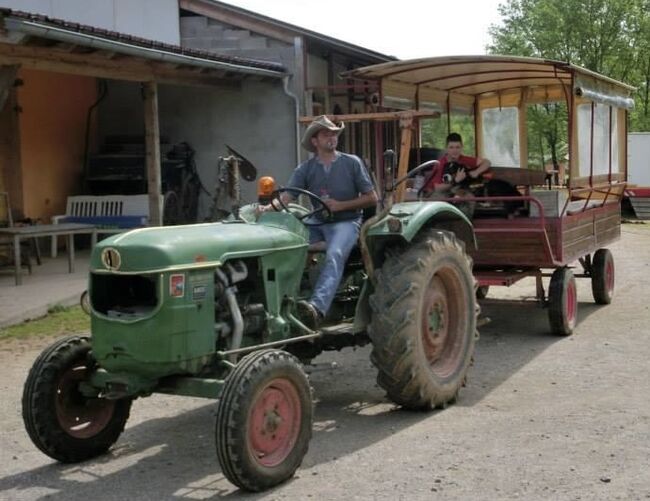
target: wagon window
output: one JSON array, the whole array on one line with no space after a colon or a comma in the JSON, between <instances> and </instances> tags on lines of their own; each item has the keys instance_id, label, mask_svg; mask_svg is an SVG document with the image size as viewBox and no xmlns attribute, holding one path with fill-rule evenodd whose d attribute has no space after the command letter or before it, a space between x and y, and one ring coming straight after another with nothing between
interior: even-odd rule
<instances>
[{"instance_id":1,"label":"wagon window","mask_svg":"<svg viewBox=\"0 0 650 501\"><path fill-rule=\"evenodd\" d=\"M451 115L448 120L447 112L442 111L440 117L435 119L427 119L421 120L421 141L423 147L428 147L439 148L443 150L446 148L445 140L450 131L460 133L463 139L464 154L474 155L475 150L474 121L474 114L457 112L453 109Z\"/></svg>"},{"instance_id":2,"label":"wagon window","mask_svg":"<svg viewBox=\"0 0 650 501\"><path fill-rule=\"evenodd\" d=\"M619 165L618 122L616 109L600 103L587 103L578 105L578 117L579 167L580 177L595 175L607 175L610 171L610 160L612 173L617 173ZM593 112L593 137L591 130Z\"/></svg>"},{"instance_id":3,"label":"wagon window","mask_svg":"<svg viewBox=\"0 0 650 501\"><path fill-rule=\"evenodd\" d=\"M493 165L512 167L520 167L520 161L519 132L518 119L518 109L515 107L504 107L502 108L492 108L483 110L482 115L482 136L484 141L483 152L483 156L491 161Z\"/></svg>"},{"instance_id":4,"label":"wagon window","mask_svg":"<svg viewBox=\"0 0 650 501\"><path fill-rule=\"evenodd\" d=\"M528 162L528 168L539 170L547 169L558 169L561 165L566 163L565 159L568 152L568 115L566 103L562 102L552 102L540 104L531 104L526 107L526 115ZM557 183L563 183L565 180L558 178Z\"/></svg>"}]
</instances>

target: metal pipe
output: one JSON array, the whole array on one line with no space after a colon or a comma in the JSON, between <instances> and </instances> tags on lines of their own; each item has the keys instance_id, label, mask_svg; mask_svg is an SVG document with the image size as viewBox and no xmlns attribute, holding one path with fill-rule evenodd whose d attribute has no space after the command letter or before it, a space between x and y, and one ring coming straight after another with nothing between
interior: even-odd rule
<instances>
[{"instance_id":1,"label":"metal pipe","mask_svg":"<svg viewBox=\"0 0 650 501\"><path fill-rule=\"evenodd\" d=\"M233 322L232 335L230 346L230 350L236 350L240 347L243 338L244 324L242 315L236 299L236 286L229 286L229 281L228 277L221 269L217 268L215 274L224 287L224 291Z\"/></svg>"},{"instance_id":2,"label":"metal pipe","mask_svg":"<svg viewBox=\"0 0 650 501\"><path fill-rule=\"evenodd\" d=\"M322 336L321 332L285 339L241 348L235 350L231 350L216 352L220 356L231 356L243 353L289 344L300 342L316 338Z\"/></svg>"},{"instance_id":3,"label":"metal pipe","mask_svg":"<svg viewBox=\"0 0 650 501\"><path fill-rule=\"evenodd\" d=\"M289 82L290 76L288 74L282 78L283 84L283 90L286 95L293 100L294 104L295 128L295 156L296 154L295 165L299 165L301 156L300 141L300 125L299 121L300 117L300 103L299 98L289 89ZM294 54L297 60L303 54L302 39L299 37L294 37Z\"/></svg>"},{"instance_id":4,"label":"metal pipe","mask_svg":"<svg viewBox=\"0 0 650 501\"><path fill-rule=\"evenodd\" d=\"M233 326L232 337L230 346L230 350L237 350L241 345L243 337L244 326L243 319L240 308L238 306L234 287L230 287L225 290L226 297L233 321Z\"/></svg>"},{"instance_id":5,"label":"metal pipe","mask_svg":"<svg viewBox=\"0 0 650 501\"><path fill-rule=\"evenodd\" d=\"M294 101L295 129L295 167L300 163L300 125L299 120L300 116L299 107L299 100L297 96L289 90L289 78L291 78L287 76L282 79L283 83L283 87L284 93Z\"/></svg>"},{"instance_id":6,"label":"metal pipe","mask_svg":"<svg viewBox=\"0 0 650 501\"><path fill-rule=\"evenodd\" d=\"M163 62L181 64L267 77L284 78L285 72L239 65L232 63L203 59L198 57L171 53L163 50L136 46L119 41L107 40L100 37L82 33L72 32L52 26L44 26L38 23L10 17L5 19L6 29L18 31L29 35L38 36L54 40L121 53Z\"/></svg>"}]
</instances>

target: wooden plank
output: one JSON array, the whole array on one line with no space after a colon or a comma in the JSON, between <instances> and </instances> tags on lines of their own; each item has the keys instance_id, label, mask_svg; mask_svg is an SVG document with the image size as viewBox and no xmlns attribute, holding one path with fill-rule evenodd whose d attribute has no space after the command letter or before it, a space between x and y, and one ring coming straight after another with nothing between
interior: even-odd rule
<instances>
[{"instance_id":1,"label":"wooden plank","mask_svg":"<svg viewBox=\"0 0 650 501\"><path fill-rule=\"evenodd\" d=\"M217 86L238 87L240 83L224 78L222 72L215 70L208 74L194 73L192 67L173 69L169 68L166 63L158 63L154 61L144 61L138 58L127 56L118 60L108 59L100 52L93 54L75 54L60 49L28 46L21 46L0 43L0 65L20 65L24 68L96 77L140 82L145 81L155 81L162 83L177 85L204 86Z\"/></svg>"},{"instance_id":2,"label":"wooden plank","mask_svg":"<svg viewBox=\"0 0 650 501\"><path fill-rule=\"evenodd\" d=\"M161 183L161 162L159 128L158 103L157 83L153 82L145 82L143 90L144 99L145 138L146 150L146 162L149 202L149 218L151 226L162 226L162 206Z\"/></svg>"},{"instance_id":3,"label":"wooden plank","mask_svg":"<svg viewBox=\"0 0 650 501\"><path fill-rule=\"evenodd\" d=\"M24 213L23 180L23 173L21 167L21 158L19 116L17 109L18 104L16 88L12 86L8 91L8 95L4 107L0 108L0 191L5 191L9 193L9 197L12 208Z\"/></svg>"},{"instance_id":4,"label":"wooden plank","mask_svg":"<svg viewBox=\"0 0 650 501\"><path fill-rule=\"evenodd\" d=\"M436 112L404 111L399 112L382 112L370 113L348 114L336 115L328 114L327 117L334 122L358 122L366 120L373 121L386 121L401 120L409 117L414 118L438 118L441 113ZM314 116L299 117L299 122L305 124L313 121L318 117Z\"/></svg>"},{"instance_id":5,"label":"wooden plank","mask_svg":"<svg viewBox=\"0 0 650 501\"><path fill-rule=\"evenodd\" d=\"M525 185L529 186L544 185L546 175L544 172L537 170L522 168L516 168L492 166L489 171L493 174L493 178L507 181L515 185Z\"/></svg>"},{"instance_id":6,"label":"wooden plank","mask_svg":"<svg viewBox=\"0 0 650 501\"><path fill-rule=\"evenodd\" d=\"M475 264L502 266L532 266L537 267L552 266L552 262L546 254L545 250L544 233L519 234L509 233L506 239L503 234L495 233L489 234L477 234L477 242L478 250L472 253Z\"/></svg>"},{"instance_id":7,"label":"wooden plank","mask_svg":"<svg viewBox=\"0 0 650 501\"><path fill-rule=\"evenodd\" d=\"M400 179L406 176L408 170L409 156L412 142L413 132L413 122L412 118L400 119L401 135L401 140L399 156L398 170L396 179ZM406 182L402 182L397 188L395 199L396 202L401 202L403 199L406 186Z\"/></svg>"}]
</instances>

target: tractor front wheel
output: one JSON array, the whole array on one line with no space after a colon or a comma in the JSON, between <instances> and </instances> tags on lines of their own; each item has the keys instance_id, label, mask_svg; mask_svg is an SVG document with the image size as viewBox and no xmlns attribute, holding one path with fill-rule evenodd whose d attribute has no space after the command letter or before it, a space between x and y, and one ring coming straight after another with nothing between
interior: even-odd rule
<instances>
[{"instance_id":1,"label":"tractor front wheel","mask_svg":"<svg viewBox=\"0 0 650 501\"><path fill-rule=\"evenodd\" d=\"M393 401L408 409L424 409L441 408L454 401L465 379L472 358L476 336L476 316L478 311L471 261L460 242L451 232L432 230L407 248L389 250L387 259L381 269L377 271L374 293L370 298L372 317L369 332L373 345L371 360L378 370L378 383Z\"/></svg>"},{"instance_id":2,"label":"tractor front wheel","mask_svg":"<svg viewBox=\"0 0 650 501\"><path fill-rule=\"evenodd\" d=\"M70 463L83 461L105 453L115 442L123 430L130 413L131 399L110 400L84 396L79 389L80 384L88 379L95 365L89 354L90 344L88 337L70 336L57 341L39 355L30 372L24 387L22 402L23 419L27 431L34 444L47 455L61 462Z\"/></svg>"},{"instance_id":3,"label":"tractor front wheel","mask_svg":"<svg viewBox=\"0 0 650 501\"><path fill-rule=\"evenodd\" d=\"M272 487L290 478L300 465L309 445L312 425L312 406L311 389L306 375L300 363L292 354L279 350L261 350L248 355L240 361L226 380L216 418L216 439L217 455L224 474L236 486L249 491L261 491Z\"/></svg>"}]
</instances>

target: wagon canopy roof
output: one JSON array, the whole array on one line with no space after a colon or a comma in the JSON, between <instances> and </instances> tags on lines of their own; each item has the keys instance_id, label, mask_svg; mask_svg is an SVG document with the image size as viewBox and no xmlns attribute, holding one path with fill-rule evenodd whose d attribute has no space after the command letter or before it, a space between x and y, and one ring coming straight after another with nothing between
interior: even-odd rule
<instances>
[{"instance_id":1,"label":"wagon canopy roof","mask_svg":"<svg viewBox=\"0 0 650 501\"><path fill-rule=\"evenodd\" d=\"M342 76L356 79L381 81L382 87L409 87L424 90L428 89L474 97L484 94L526 87L544 86L571 85L573 80L574 91L580 85L588 90L625 99L633 91L634 87L572 64L555 60L510 56L447 56L390 62L369 66L345 72Z\"/></svg>"}]
</instances>

